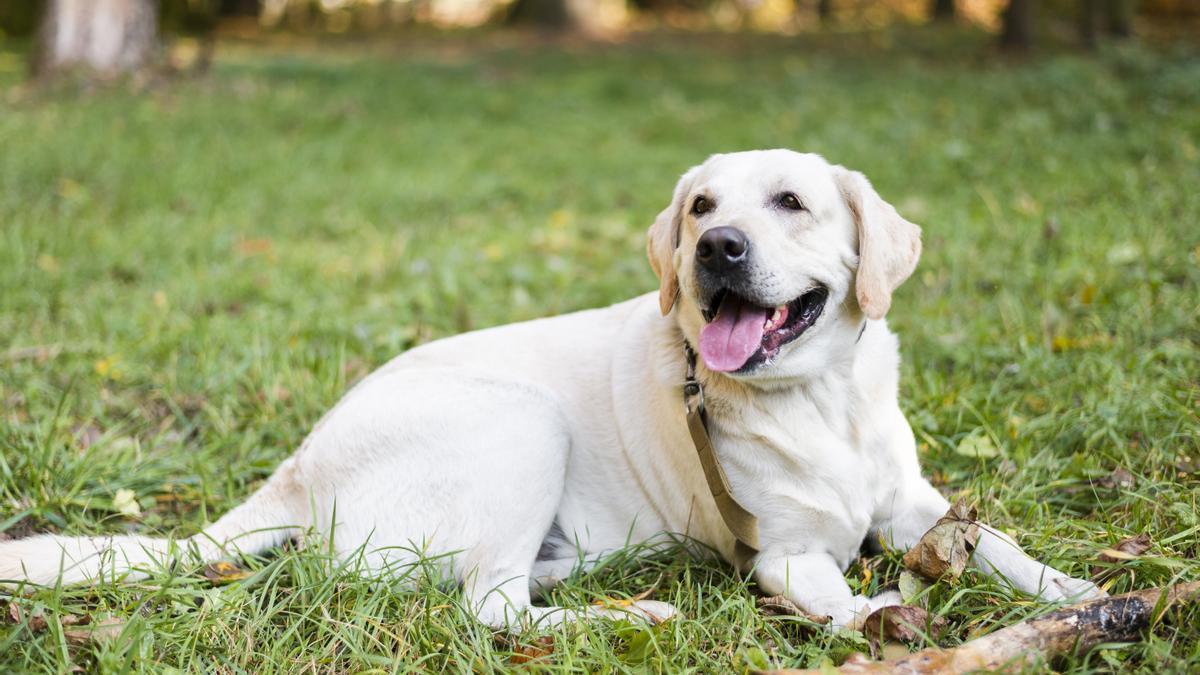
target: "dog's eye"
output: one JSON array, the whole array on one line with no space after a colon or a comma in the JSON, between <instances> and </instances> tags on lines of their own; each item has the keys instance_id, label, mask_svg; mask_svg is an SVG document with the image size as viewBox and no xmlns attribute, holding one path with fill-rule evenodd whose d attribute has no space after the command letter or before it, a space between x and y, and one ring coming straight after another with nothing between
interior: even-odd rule
<instances>
[{"instance_id":1,"label":"dog's eye","mask_svg":"<svg viewBox=\"0 0 1200 675\"><path fill-rule=\"evenodd\" d=\"M789 192L781 194L778 198L779 205L786 209L796 211L804 210L804 206L795 194Z\"/></svg>"},{"instance_id":2,"label":"dog's eye","mask_svg":"<svg viewBox=\"0 0 1200 675\"><path fill-rule=\"evenodd\" d=\"M713 206L712 202L707 198L703 196L697 196L692 205L691 212L695 215L702 215L712 210Z\"/></svg>"}]
</instances>

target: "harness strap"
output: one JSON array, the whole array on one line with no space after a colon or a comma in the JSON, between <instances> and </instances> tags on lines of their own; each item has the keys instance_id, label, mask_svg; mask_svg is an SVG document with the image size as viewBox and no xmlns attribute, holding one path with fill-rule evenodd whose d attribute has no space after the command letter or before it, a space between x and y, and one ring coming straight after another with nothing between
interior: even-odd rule
<instances>
[{"instance_id":1,"label":"harness strap","mask_svg":"<svg viewBox=\"0 0 1200 675\"><path fill-rule=\"evenodd\" d=\"M687 425L713 499L724 522L736 540L734 564L743 570L759 551L758 528L757 518L736 500L732 493L727 476L718 459L707 431L707 419L702 385L696 378L696 353L685 341L685 353L687 360L687 375L684 387L684 398L687 414Z\"/></svg>"}]
</instances>

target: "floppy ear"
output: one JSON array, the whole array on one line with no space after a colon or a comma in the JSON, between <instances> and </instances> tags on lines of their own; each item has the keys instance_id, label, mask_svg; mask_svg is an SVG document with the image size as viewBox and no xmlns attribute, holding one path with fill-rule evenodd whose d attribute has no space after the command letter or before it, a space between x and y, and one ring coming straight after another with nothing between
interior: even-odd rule
<instances>
[{"instance_id":1,"label":"floppy ear","mask_svg":"<svg viewBox=\"0 0 1200 675\"><path fill-rule=\"evenodd\" d=\"M870 319L881 319L889 309L893 292L915 269L921 250L921 228L900 216L892 206L881 198L863 174L837 166L836 178L839 188L856 221L858 238L859 262L856 277L856 295L861 310Z\"/></svg>"},{"instance_id":2,"label":"floppy ear","mask_svg":"<svg viewBox=\"0 0 1200 675\"><path fill-rule=\"evenodd\" d=\"M659 214L647 233L647 252L652 267L660 282L659 299L661 312L665 316L671 311L677 299L679 286L674 261L674 255L679 244L683 202L689 191L698 167L694 167L681 177L676 186L671 203Z\"/></svg>"}]
</instances>

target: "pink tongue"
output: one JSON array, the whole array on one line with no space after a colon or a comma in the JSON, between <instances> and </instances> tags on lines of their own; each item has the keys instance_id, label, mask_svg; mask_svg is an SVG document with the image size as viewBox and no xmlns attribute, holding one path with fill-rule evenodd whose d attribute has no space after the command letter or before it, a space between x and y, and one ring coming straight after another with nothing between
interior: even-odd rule
<instances>
[{"instance_id":1,"label":"pink tongue","mask_svg":"<svg viewBox=\"0 0 1200 675\"><path fill-rule=\"evenodd\" d=\"M748 304L732 294L726 294L715 318L701 329L699 340L700 352L708 369L719 372L729 372L739 370L761 345L767 313L767 309Z\"/></svg>"}]
</instances>

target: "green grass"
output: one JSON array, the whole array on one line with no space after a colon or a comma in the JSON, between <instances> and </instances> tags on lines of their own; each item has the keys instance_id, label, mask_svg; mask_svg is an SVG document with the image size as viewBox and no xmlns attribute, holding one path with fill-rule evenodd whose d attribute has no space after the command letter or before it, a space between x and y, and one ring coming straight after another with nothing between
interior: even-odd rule
<instances>
[{"instance_id":1,"label":"green grass","mask_svg":"<svg viewBox=\"0 0 1200 675\"><path fill-rule=\"evenodd\" d=\"M174 82L137 95L121 88L83 93L10 91L0 104L0 528L13 537L31 532L191 534L252 492L357 377L411 345L464 330L611 303L655 287L643 253L643 232L682 171L714 151L780 146L810 150L862 171L926 233L924 261L896 299L890 322L903 338L902 402L919 436L927 475L978 504L982 517L1012 533L1037 557L1078 575L1091 576L1099 550L1143 531L1155 540L1148 555L1103 572L1111 593L1200 577L1200 188L1200 61L1193 52L1126 49L1091 57L1060 52L1017 63L988 56L984 36L956 36L932 46L923 32L790 39L681 35L608 48L506 47L449 39L367 50L335 45L294 52L244 46L224 54L211 78ZM189 566L136 583L37 591L14 602L31 612L113 617L125 626L118 636L76 644L52 620L47 631L0 618L0 671L125 670L245 671L504 670L513 651L466 617L455 593L432 585L417 594L363 580L314 551L289 550L246 561L248 580L215 587ZM793 621L760 617L752 590L723 567L666 551L642 560L624 556L557 591L557 602L579 603L646 592L679 605L687 617L653 629L599 622L562 631L540 667L558 671L657 670L715 672L767 665L812 666L866 648L859 636L809 634ZM1054 664L1069 672L1185 672L1200 669L1200 610L1171 615L1142 643L1108 647ZM950 621L947 646L1044 609L970 572L959 585L936 584L926 601ZM897 581L897 556L872 561L868 591ZM20 82L19 54L0 52L0 84ZM998 456L973 458L955 450L986 435ZM119 514L113 498L123 488L135 492L141 515ZM1132 474L1132 485L1102 480L1118 468ZM856 587L865 579L861 563L847 574Z\"/></svg>"}]
</instances>

